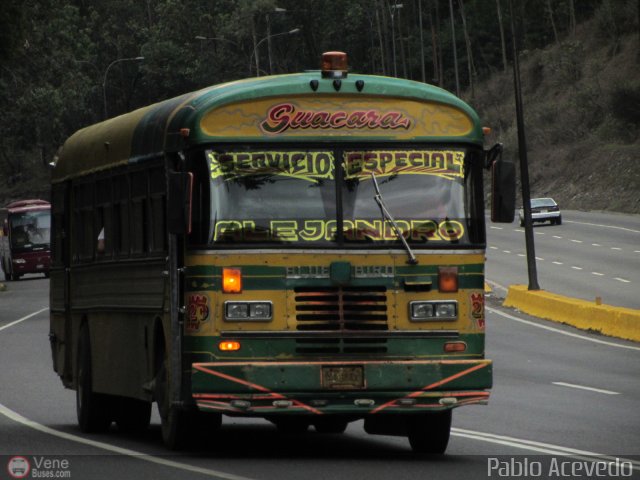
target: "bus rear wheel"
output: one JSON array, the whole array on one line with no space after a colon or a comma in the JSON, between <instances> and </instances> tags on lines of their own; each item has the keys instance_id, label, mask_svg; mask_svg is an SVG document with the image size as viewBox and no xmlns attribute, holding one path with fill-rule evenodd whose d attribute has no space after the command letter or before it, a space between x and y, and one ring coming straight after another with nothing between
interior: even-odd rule
<instances>
[{"instance_id":1,"label":"bus rear wheel","mask_svg":"<svg viewBox=\"0 0 640 480\"><path fill-rule=\"evenodd\" d=\"M421 454L432 454L436 455L445 453L449 441L452 415L452 410L432 413L418 416L419 417L408 417L408 439L414 453Z\"/></svg>"},{"instance_id":2,"label":"bus rear wheel","mask_svg":"<svg viewBox=\"0 0 640 480\"><path fill-rule=\"evenodd\" d=\"M112 421L112 398L104 394L94 393L93 388L90 337L88 327L84 324L81 328L78 346L77 365L76 407L78 423L82 431L86 433L94 433L107 431Z\"/></svg>"}]
</instances>

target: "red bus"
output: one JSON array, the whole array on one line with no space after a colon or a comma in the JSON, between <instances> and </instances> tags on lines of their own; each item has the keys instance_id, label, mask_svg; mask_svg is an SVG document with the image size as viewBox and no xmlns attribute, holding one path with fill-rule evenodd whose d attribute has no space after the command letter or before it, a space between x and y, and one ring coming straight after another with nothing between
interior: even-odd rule
<instances>
[{"instance_id":1,"label":"red bus","mask_svg":"<svg viewBox=\"0 0 640 480\"><path fill-rule=\"evenodd\" d=\"M49 278L50 254L51 207L48 201L36 199L12 202L0 212L3 218L0 236L0 263L6 280L18 280L24 274L41 273Z\"/></svg>"}]
</instances>

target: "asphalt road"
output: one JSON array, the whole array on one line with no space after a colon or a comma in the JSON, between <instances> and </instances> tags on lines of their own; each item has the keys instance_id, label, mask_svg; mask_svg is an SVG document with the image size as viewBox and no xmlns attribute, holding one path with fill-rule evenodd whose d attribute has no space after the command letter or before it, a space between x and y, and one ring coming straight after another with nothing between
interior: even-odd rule
<instances>
[{"instance_id":1,"label":"asphalt road","mask_svg":"<svg viewBox=\"0 0 640 480\"><path fill-rule=\"evenodd\" d=\"M640 383L636 374L640 371L640 345L588 334L503 309L497 297L488 298L487 333L487 357L494 359L494 386L489 406L463 407L455 411L453 435L446 456L427 459L414 458L404 438L366 435L360 423L351 424L344 435L322 435L312 431L303 435L282 435L267 421L226 419L220 437L185 454L169 456L161 443L158 418L155 414L150 431L142 437L127 436L114 430L104 435L83 435L76 427L74 393L64 389L52 370L48 339L48 281L39 277L9 284L9 289L0 295L0 439L0 478L8 478L4 465L22 455L40 474L45 471L60 478L104 479L175 479L190 478L310 479L521 478L512 471L488 470L499 461L515 466L542 462L542 475L533 478L560 478L549 471L555 458L557 468L565 464L585 467L584 455L596 455L602 466L610 462L627 465L634 478L640 477ZM55 462L53 469L42 469L43 461Z\"/></svg>"},{"instance_id":2,"label":"asphalt road","mask_svg":"<svg viewBox=\"0 0 640 480\"><path fill-rule=\"evenodd\" d=\"M593 301L599 296L605 304L640 309L640 215L626 215L594 212L562 211L563 225L551 226L547 224L534 224L534 239L538 282L541 289L567 296ZM512 284L529 284L527 265L524 230L517 221L512 224L488 224L488 241L486 278L501 291Z\"/></svg>"}]
</instances>

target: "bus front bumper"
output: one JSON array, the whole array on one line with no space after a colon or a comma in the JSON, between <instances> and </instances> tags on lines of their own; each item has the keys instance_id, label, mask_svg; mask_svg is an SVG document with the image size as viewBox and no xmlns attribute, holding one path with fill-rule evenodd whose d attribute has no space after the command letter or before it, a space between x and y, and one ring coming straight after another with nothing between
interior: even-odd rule
<instances>
[{"instance_id":1,"label":"bus front bumper","mask_svg":"<svg viewBox=\"0 0 640 480\"><path fill-rule=\"evenodd\" d=\"M470 404L486 403L490 394L486 389L492 387L492 362L487 360L390 360L386 361L329 361L209 362L192 364L192 397L199 409L205 411L216 411L232 415L265 416L276 414L338 414L365 415L379 413L412 413L442 410Z\"/></svg>"}]
</instances>

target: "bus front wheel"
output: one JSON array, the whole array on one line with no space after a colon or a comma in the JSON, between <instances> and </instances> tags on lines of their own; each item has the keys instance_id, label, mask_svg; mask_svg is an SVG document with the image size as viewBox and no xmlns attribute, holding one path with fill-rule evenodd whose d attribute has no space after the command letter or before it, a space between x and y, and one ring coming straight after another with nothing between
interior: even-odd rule
<instances>
[{"instance_id":1,"label":"bus front wheel","mask_svg":"<svg viewBox=\"0 0 640 480\"><path fill-rule=\"evenodd\" d=\"M81 327L78 346L77 361L77 372L76 405L78 423L82 431L88 433L103 432L108 429L112 421L112 406L110 401L110 397L104 394L95 393L93 390L92 367L89 328L85 325Z\"/></svg>"},{"instance_id":2,"label":"bus front wheel","mask_svg":"<svg viewBox=\"0 0 640 480\"><path fill-rule=\"evenodd\" d=\"M408 438L411 446L414 453L421 454L443 454L446 450L449 441L452 415L452 410L441 411L409 418L408 429Z\"/></svg>"}]
</instances>

